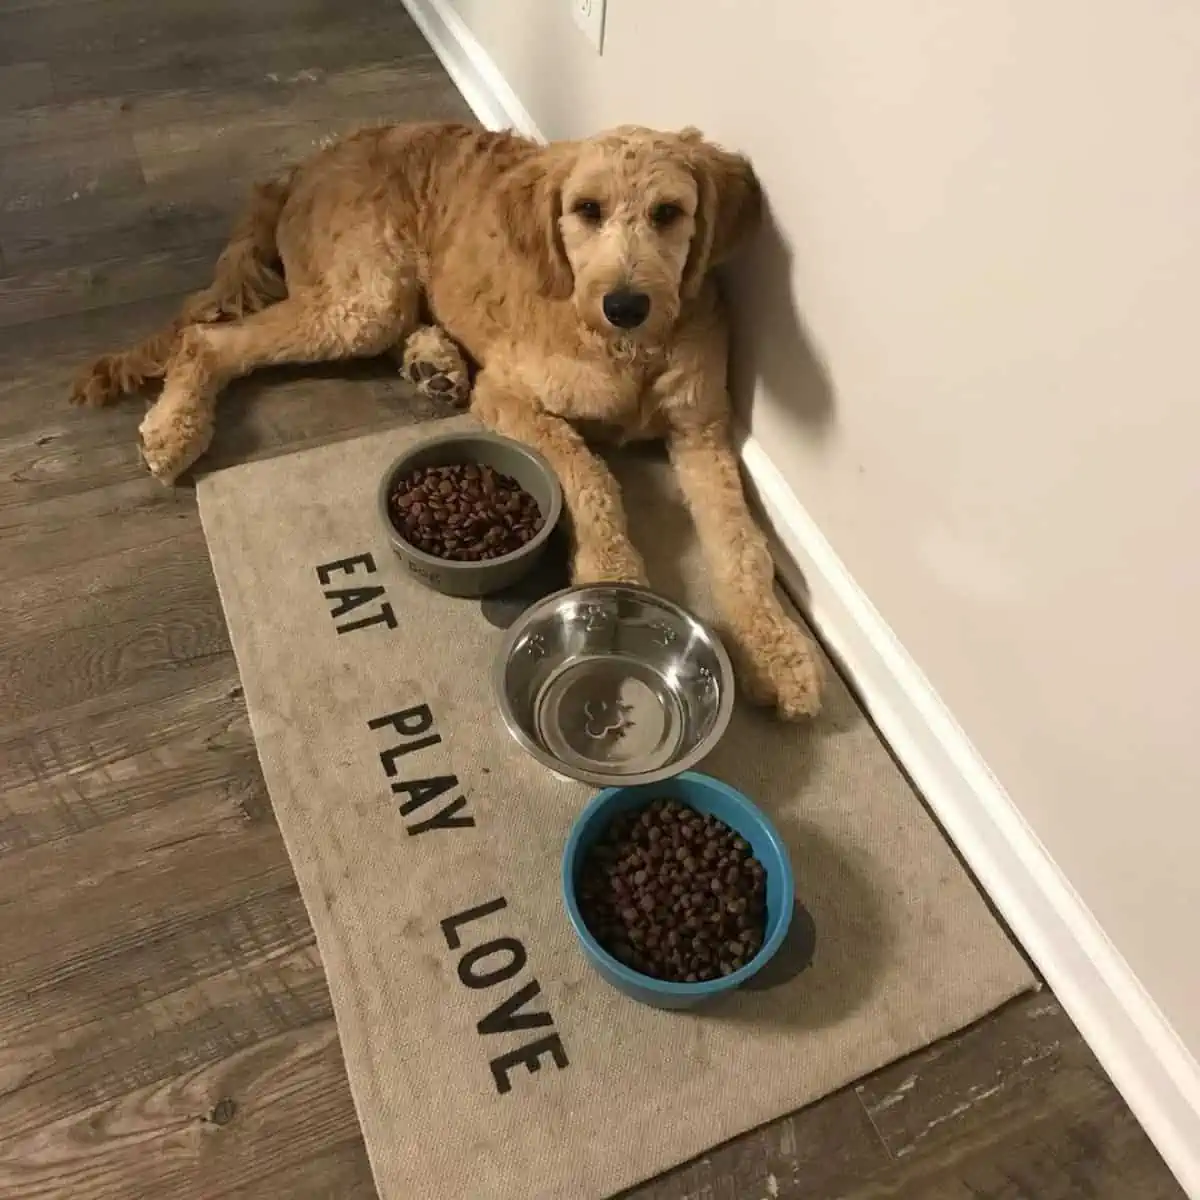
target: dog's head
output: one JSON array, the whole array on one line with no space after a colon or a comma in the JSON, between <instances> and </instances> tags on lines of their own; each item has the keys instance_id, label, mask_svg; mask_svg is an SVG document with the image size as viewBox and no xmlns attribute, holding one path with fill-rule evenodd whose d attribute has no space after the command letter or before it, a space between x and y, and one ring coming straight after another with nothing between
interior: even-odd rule
<instances>
[{"instance_id":1,"label":"dog's head","mask_svg":"<svg viewBox=\"0 0 1200 1200\"><path fill-rule=\"evenodd\" d=\"M502 213L518 252L534 263L544 293L573 300L582 321L600 333L650 342L662 339L678 318L684 300L698 292L709 269L725 259L756 224L761 206L759 186L748 160L710 144L693 128L672 135L635 127L622 127L580 142L552 144L509 176L502 197Z\"/></svg>"}]
</instances>

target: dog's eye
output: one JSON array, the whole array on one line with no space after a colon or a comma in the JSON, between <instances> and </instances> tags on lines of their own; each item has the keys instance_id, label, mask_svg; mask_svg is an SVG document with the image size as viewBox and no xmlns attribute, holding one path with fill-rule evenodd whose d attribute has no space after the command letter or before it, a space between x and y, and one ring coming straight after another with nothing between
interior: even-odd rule
<instances>
[{"instance_id":1,"label":"dog's eye","mask_svg":"<svg viewBox=\"0 0 1200 1200\"><path fill-rule=\"evenodd\" d=\"M587 222L593 224L599 223L603 216L600 202L593 200L585 199L577 202L574 206L574 213Z\"/></svg>"},{"instance_id":2,"label":"dog's eye","mask_svg":"<svg viewBox=\"0 0 1200 1200\"><path fill-rule=\"evenodd\" d=\"M652 223L658 228L665 228L671 225L683 214L683 209L676 203L661 203L656 205L651 209L650 216Z\"/></svg>"}]
</instances>

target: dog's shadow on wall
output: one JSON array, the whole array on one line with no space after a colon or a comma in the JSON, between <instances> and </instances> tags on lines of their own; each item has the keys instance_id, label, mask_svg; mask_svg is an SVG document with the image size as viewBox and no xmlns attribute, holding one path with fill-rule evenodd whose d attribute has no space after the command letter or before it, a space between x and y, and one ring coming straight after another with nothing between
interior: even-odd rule
<instances>
[{"instance_id":1,"label":"dog's shadow on wall","mask_svg":"<svg viewBox=\"0 0 1200 1200\"><path fill-rule=\"evenodd\" d=\"M762 392L774 398L780 410L800 427L797 432L809 438L825 436L835 421L834 389L829 371L814 344L796 300L793 277L796 264L792 247L769 208L757 236L738 259L729 265L722 282L734 323L730 368L730 390L744 424L757 393Z\"/></svg>"}]
</instances>

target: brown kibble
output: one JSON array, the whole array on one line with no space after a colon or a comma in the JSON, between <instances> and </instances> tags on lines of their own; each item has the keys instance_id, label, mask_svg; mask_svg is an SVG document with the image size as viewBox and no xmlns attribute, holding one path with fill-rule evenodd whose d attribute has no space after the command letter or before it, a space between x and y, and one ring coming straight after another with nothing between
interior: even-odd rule
<instances>
[{"instance_id":1,"label":"brown kibble","mask_svg":"<svg viewBox=\"0 0 1200 1200\"><path fill-rule=\"evenodd\" d=\"M749 851L749 843L711 816L704 816L666 797L615 818L584 860L578 884L585 923L602 946L637 970L660 979L697 982L714 979L741 969L761 948L765 931L765 871ZM633 957L622 957L617 948L631 947Z\"/></svg>"},{"instance_id":2,"label":"brown kibble","mask_svg":"<svg viewBox=\"0 0 1200 1200\"><path fill-rule=\"evenodd\" d=\"M528 542L543 524L536 500L513 479L473 462L415 469L398 481L388 501L394 528L414 545L432 555L454 561L485 561L516 551Z\"/></svg>"}]
</instances>

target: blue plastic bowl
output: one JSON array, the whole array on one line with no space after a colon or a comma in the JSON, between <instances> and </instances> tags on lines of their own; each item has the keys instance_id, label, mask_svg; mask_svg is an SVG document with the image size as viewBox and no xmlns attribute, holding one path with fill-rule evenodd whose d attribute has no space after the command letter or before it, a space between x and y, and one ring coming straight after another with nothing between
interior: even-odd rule
<instances>
[{"instance_id":1,"label":"blue plastic bowl","mask_svg":"<svg viewBox=\"0 0 1200 1200\"><path fill-rule=\"evenodd\" d=\"M637 786L610 788L596 794L574 823L565 847L562 868L562 887L567 915L589 962L608 983L634 1000L660 1009L688 1009L737 988L758 973L774 956L784 941L793 914L794 880L787 849L769 819L741 793L715 778L696 772L685 772L667 781ZM767 923L763 944L757 956L733 974L706 982L678 983L655 979L627 967L605 951L587 929L578 907L575 881L587 851L617 814L644 806L658 797L682 801L703 814L712 814L748 841L767 874Z\"/></svg>"}]
</instances>

